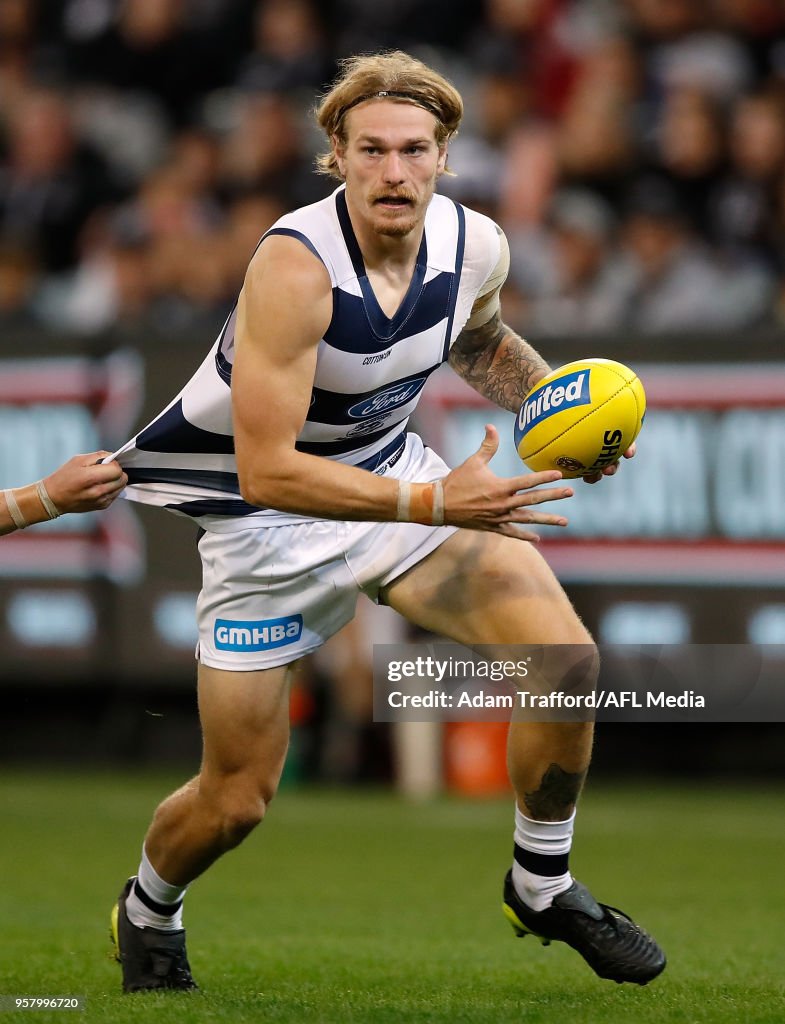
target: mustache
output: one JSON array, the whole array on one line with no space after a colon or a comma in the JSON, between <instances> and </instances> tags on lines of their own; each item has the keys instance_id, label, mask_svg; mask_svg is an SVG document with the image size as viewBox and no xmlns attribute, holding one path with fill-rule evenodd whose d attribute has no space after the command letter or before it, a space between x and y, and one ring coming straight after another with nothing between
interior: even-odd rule
<instances>
[{"instance_id":1,"label":"mustache","mask_svg":"<svg viewBox=\"0 0 785 1024\"><path fill-rule=\"evenodd\" d=\"M396 199L403 200L414 203L417 199L416 195L409 192L401 191L396 191L390 192L379 193L372 195L371 200L373 202L392 200Z\"/></svg>"}]
</instances>

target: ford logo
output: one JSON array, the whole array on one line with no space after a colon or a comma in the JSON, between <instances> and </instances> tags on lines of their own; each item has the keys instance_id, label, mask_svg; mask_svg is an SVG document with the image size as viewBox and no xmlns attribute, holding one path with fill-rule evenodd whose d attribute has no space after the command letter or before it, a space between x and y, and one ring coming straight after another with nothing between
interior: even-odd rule
<instances>
[{"instance_id":1,"label":"ford logo","mask_svg":"<svg viewBox=\"0 0 785 1024\"><path fill-rule=\"evenodd\" d=\"M423 377L393 385L357 403L348 409L348 415L354 419L360 419L381 414L405 404L418 394L426 382L427 378Z\"/></svg>"}]
</instances>

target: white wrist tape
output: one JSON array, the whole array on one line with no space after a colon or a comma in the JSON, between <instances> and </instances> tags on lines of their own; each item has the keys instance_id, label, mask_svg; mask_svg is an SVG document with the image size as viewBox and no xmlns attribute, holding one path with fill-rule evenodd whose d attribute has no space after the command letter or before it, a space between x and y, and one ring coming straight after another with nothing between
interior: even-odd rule
<instances>
[{"instance_id":1,"label":"white wrist tape","mask_svg":"<svg viewBox=\"0 0 785 1024\"><path fill-rule=\"evenodd\" d=\"M396 518L398 522L410 522L411 491L411 486L409 482L403 481L399 481Z\"/></svg>"},{"instance_id":2,"label":"white wrist tape","mask_svg":"<svg viewBox=\"0 0 785 1024\"><path fill-rule=\"evenodd\" d=\"M414 522L426 525L443 526L445 517L443 480L438 480L429 484L417 484L413 485L406 481L399 481L396 520L400 522ZM412 511L413 486L420 488L414 495L415 501L415 512Z\"/></svg>"},{"instance_id":3,"label":"white wrist tape","mask_svg":"<svg viewBox=\"0 0 785 1024\"><path fill-rule=\"evenodd\" d=\"M43 480L39 480L35 485L38 496L50 520L56 519L62 514L50 497L46 488Z\"/></svg>"},{"instance_id":4,"label":"white wrist tape","mask_svg":"<svg viewBox=\"0 0 785 1024\"><path fill-rule=\"evenodd\" d=\"M443 482L441 479L434 482L433 487L433 502L432 525L437 526L443 526L445 521L444 492Z\"/></svg>"},{"instance_id":5,"label":"white wrist tape","mask_svg":"<svg viewBox=\"0 0 785 1024\"><path fill-rule=\"evenodd\" d=\"M13 490L7 489L3 491L8 510L12 520L17 529L22 530L30 525L25 518L20 509Z\"/></svg>"}]
</instances>

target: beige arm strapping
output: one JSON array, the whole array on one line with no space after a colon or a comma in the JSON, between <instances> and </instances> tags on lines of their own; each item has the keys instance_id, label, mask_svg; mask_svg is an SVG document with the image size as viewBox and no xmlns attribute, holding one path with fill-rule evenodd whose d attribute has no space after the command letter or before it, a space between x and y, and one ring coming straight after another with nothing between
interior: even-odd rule
<instances>
[{"instance_id":1,"label":"beige arm strapping","mask_svg":"<svg viewBox=\"0 0 785 1024\"><path fill-rule=\"evenodd\" d=\"M473 305L471 313L463 329L473 330L488 322L500 307L500 291L508 275L510 263L509 245L505 235L499 228L500 253L496 265L483 286L481 293Z\"/></svg>"}]
</instances>

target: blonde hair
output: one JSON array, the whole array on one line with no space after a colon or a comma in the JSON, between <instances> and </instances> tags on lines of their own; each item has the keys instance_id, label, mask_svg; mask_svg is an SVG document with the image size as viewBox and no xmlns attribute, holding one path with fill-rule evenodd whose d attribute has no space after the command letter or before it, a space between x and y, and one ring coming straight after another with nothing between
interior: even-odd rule
<instances>
[{"instance_id":1,"label":"blonde hair","mask_svg":"<svg viewBox=\"0 0 785 1024\"><path fill-rule=\"evenodd\" d=\"M457 132L463 115L463 104L460 94L446 78L419 60L401 51L389 51L381 53L349 57L340 62L341 73L329 91L322 96L315 112L317 122L331 142L336 136L342 143L346 143L345 116L351 108L369 99L381 98L418 105L431 113L436 119L435 141L441 149ZM316 158L319 172L344 180L332 149Z\"/></svg>"}]
</instances>

